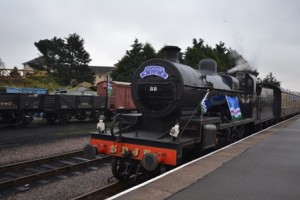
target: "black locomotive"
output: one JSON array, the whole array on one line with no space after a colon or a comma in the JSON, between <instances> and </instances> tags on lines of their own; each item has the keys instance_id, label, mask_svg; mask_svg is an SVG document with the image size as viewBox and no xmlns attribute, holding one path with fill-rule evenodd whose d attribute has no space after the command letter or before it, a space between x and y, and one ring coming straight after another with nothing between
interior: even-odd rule
<instances>
[{"instance_id":1,"label":"black locomotive","mask_svg":"<svg viewBox=\"0 0 300 200\"><path fill-rule=\"evenodd\" d=\"M59 95L41 94L19 93L0 93L0 124L17 124L21 126L25 126L29 124L32 120L34 115L42 115L42 117L46 119L48 123L52 123L57 122L64 123L68 121L69 119L74 118L79 120L83 120L87 118L97 121L101 113L105 110L106 106L106 97L94 96L70 95Z\"/></svg>"},{"instance_id":2,"label":"black locomotive","mask_svg":"<svg viewBox=\"0 0 300 200\"><path fill-rule=\"evenodd\" d=\"M179 63L177 56L180 50L177 46L165 46L166 59L152 59L140 65L132 77L132 96L139 113L120 115L116 117L111 130L105 133L91 133L90 144L86 145L84 149L87 156L92 157L99 153L113 156L112 171L115 177L120 180L127 179L130 175L142 172L155 173L165 168L179 165L193 155L199 155L208 149L220 147L244 137L257 130L275 123L282 119L299 113L300 109L300 95L271 85L259 85L255 76L250 73L239 71L229 74L218 74L216 62L211 59L200 60L199 71ZM119 130L115 133L114 124L119 124Z\"/></svg>"}]
</instances>

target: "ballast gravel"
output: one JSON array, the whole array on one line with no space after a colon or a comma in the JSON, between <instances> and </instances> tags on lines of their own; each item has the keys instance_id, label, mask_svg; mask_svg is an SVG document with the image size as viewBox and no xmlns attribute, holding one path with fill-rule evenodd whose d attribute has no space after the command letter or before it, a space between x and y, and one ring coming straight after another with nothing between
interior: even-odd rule
<instances>
[{"instance_id":1,"label":"ballast gravel","mask_svg":"<svg viewBox=\"0 0 300 200\"><path fill-rule=\"evenodd\" d=\"M37 144L25 145L18 147L14 147L0 150L0 166L6 164L14 163L27 160L38 158L60 154L77 150L83 150L84 146L89 143L89 141L90 137L88 135L87 137L83 137L66 139L62 139L45 143Z\"/></svg>"},{"instance_id":2,"label":"ballast gravel","mask_svg":"<svg viewBox=\"0 0 300 200\"><path fill-rule=\"evenodd\" d=\"M73 175L66 179L58 180L42 185L37 186L39 187L34 187L29 190L12 195L3 197L0 196L1 199L14 200L35 200L47 199L56 200L71 199L76 197L85 193L107 185L107 180L112 177L111 168L110 166L105 166L100 168L92 170L88 172L77 175ZM84 146L89 143L90 137L80 137L78 138L62 139L55 141L32 145L28 145L6 149L0 151L0 166L6 164L18 162L26 160L44 157L71 151L83 149ZM24 183L24 187L30 188L32 186Z\"/></svg>"},{"instance_id":3,"label":"ballast gravel","mask_svg":"<svg viewBox=\"0 0 300 200\"><path fill-rule=\"evenodd\" d=\"M58 200L68 200L74 198L83 194L105 186L107 185L107 179L111 177L111 171L110 167L105 167L100 169L65 179L51 183L45 184L44 186L40 186L27 191L3 198L3 199L8 200L41 200L45 199Z\"/></svg>"}]
</instances>

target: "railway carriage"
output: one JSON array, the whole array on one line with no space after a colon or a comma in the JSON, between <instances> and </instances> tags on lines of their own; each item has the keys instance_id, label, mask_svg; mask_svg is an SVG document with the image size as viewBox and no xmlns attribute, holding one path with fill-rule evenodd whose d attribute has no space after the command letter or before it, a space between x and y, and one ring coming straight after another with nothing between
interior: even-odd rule
<instances>
[{"instance_id":1,"label":"railway carriage","mask_svg":"<svg viewBox=\"0 0 300 200\"><path fill-rule=\"evenodd\" d=\"M300 94L296 92L294 92L281 88L279 88L281 95L281 109L280 116L281 118L285 118L296 113L299 113L300 111Z\"/></svg>"}]
</instances>

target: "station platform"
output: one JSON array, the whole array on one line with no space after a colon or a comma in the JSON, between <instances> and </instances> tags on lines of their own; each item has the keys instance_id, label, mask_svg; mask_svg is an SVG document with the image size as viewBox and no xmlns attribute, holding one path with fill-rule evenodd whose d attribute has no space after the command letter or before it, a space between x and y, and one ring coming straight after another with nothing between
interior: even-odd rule
<instances>
[{"instance_id":1,"label":"station platform","mask_svg":"<svg viewBox=\"0 0 300 200\"><path fill-rule=\"evenodd\" d=\"M265 200L300 199L300 114L282 123L276 125L268 129L255 134L222 149L216 151L192 162L188 163L151 180L114 196L108 199L126 199L135 200L145 199L150 200L167 199L172 200L193 199L222 200L226 199L235 200L254 200L263 199Z\"/></svg>"}]
</instances>

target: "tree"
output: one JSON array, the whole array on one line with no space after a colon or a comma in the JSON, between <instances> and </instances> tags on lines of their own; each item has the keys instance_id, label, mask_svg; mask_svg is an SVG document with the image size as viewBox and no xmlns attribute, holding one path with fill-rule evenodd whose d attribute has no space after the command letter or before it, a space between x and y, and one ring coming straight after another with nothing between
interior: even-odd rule
<instances>
[{"instance_id":1,"label":"tree","mask_svg":"<svg viewBox=\"0 0 300 200\"><path fill-rule=\"evenodd\" d=\"M5 64L1 58L0 59L0 68L5 68Z\"/></svg>"},{"instance_id":2,"label":"tree","mask_svg":"<svg viewBox=\"0 0 300 200\"><path fill-rule=\"evenodd\" d=\"M156 58L160 58L163 59L165 58L165 51L163 50L163 46L156 54Z\"/></svg>"},{"instance_id":3,"label":"tree","mask_svg":"<svg viewBox=\"0 0 300 200\"><path fill-rule=\"evenodd\" d=\"M271 71L270 73L266 75L266 76L262 81L262 83L270 84L280 87L281 84L280 81L278 81L273 75Z\"/></svg>"},{"instance_id":4,"label":"tree","mask_svg":"<svg viewBox=\"0 0 300 200\"><path fill-rule=\"evenodd\" d=\"M203 59L209 58L214 59L217 63L218 67L218 71L225 71L230 68L235 65L235 59L231 56L230 51L230 49L226 48L225 43L221 41L218 45L217 43L215 48L213 48L206 44L205 46L204 41L201 37L198 41L194 38L192 41L193 45L192 46L187 48L184 54L184 63L196 69L200 68L199 67L199 62Z\"/></svg>"},{"instance_id":5,"label":"tree","mask_svg":"<svg viewBox=\"0 0 300 200\"><path fill-rule=\"evenodd\" d=\"M231 56L231 50L225 47L225 43L223 42L219 42L221 43L215 45L217 46L213 49L216 54L216 55L218 58L218 71L226 71L232 67L235 66L235 58Z\"/></svg>"},{"instance_id":6,"label":"tree","mask_svg":"<svg viewBox=\"0 0 300 200\"><path fill-rule=\"evenodd\" d=\"M48 73L56 79L59 83L66 85L70 85L70 80L75 79L79 83L83 82L87 82L92 83L94 79L93 74L89 67L88 68L88 63L91 61L89 53L84 49L84 40L80 38L80 36L75 33L63 39L55 37L50 40L46 39L34 43L45 59L46 64ZM33 67L37 69L37 66L31 66Z\"/></svg>"},{"instance_id":7,"label":"tree","mask_svg":"<svg viewBox=\"0 0 300 200\"><path fill-rule=\"evenodd\" d=\"M200 38L198 42L194 37L193 42L192 40L193 46L187 48L184 54L184 64L188 65L196 69L200 68L199 67L199 64L200 60L205 59L203 58L208 58L207 54L206 56L206 51L208 51L204 48L206 48L204 45L204 40Z\"/></svg>"},{"instance_id":8,"label":"tree","mask_svg":"<svg viewBox=\"0 0 300 200\"><path fill-rule=\"evenodd\" d=\"M16 78L16 77L20 77L20 74L17 67L15 67L11 70L10 75L10 76Z\"/></svg>"},{"instance_id":9,"label":"tree","mask_svg":"<svg viewBox=\"0 0 300 200\"><path fill-rule=\"evenodd\" d=\"M150 43L145 43L143 47L142 52L143 60L145 61L156 57L156 54L154 49Z\"/></svg>"},{"instance_id":10,"label":"tree","mask_svg":"<svg viewBox=\"0 0 300 200\"><path fill-rule=\"evenodd\" d=\"M215 44L215 48L213 48L206 44L205 46L204 41L201 37L198 41L194 38L192 41L193 45L192 46L187 48L184 54L184 64L188 65L196 69L200 68L199 67L199 62L203 59L209 58L213 59L217 62L218 70L219 71L226 71L231 68L235 66L237 61L240 57L234 57L234 55L232 52L236 53L235 55L239 55L240 56L237 52L226 47L224 42L219 42L219 44Z\"/></svg>"},{"instance_id":11,"label":"tree","mask_svg":"<svg viewBox=\"0 0 300 200\"><path fill-rule=\"evenodd\" d=\"M138 39L135 39L133 44L131 45L132 49L128 51L127 49L126 54L116 65L115 63L116 69L111 73L111 77L115 80L120 81L131 82L133 74L138 67L140 65L147 60L148 60L157 56L156 55L154 48L149 43L143 44L138 41Z\"/></svg>"},{"instance_id":12,"label":"tree","mask_svg":"<svg viewBox=\"0 0 300 200\"><path fill-rule=\"evenodd\" d=\"M245 70L256 75L258 75L257 71L254 71L243 57L235 51L230 49L226 47L224 42L221 42L213 48L206 44L205 46L203 39L196 40L195 37L192 41L193 44L192 47L188 47L184 53L180 52L179 55L179 62L185 64L199 70L199 63L202 59L209 58L216 60L218 67L218 71L226 71L231 68L235 66L243 67L242 68L244 71L245 67L250 67ZM126 51L126 55L116 64L115 63L116 68L111 75L114 80L123 81L131 81L132 75L139 65L147 60L155 57L158 58L165 58L165 53L162 47L156 54L151 44L147 43L145 44L139 43L138 39L135 39L133 44L131 45L132 49L128 51ZM236 68L237 71L241 68Z\"/></svg>"}]
</instances>

